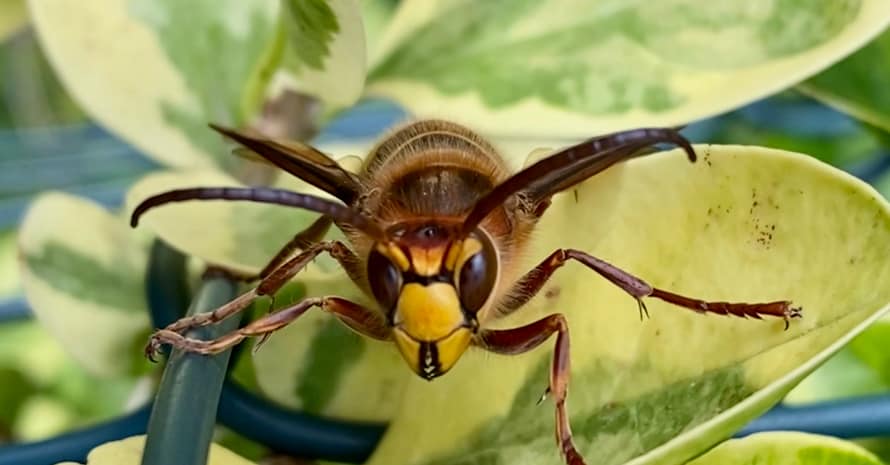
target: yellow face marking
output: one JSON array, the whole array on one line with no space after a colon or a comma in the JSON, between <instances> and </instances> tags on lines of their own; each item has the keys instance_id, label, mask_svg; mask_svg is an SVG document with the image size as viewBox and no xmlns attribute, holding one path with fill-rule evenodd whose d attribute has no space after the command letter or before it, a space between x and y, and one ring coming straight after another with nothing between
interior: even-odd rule
<instances>
[{"instance_id":1,"label":"yellow face marking","mask_svg":"<svg viewBox=\"0 0 890 465\"><path fill-rule=\"evenodd\" d=\"M410 263L408 258L400 248L394 244L386 244L378 243L377 247L377 251L390 259L404 272L410 270Z\"/></svg>"},{"instance_id":2,"label":"yellow face marking","mask_svg":"<svg viewBox=\"0 0 890 465\"><path fill-rule=\"evenodd\" d=\"M443 374L453 366L466 350L470 343L472 335L471 329L465 328L459 328L450 335L435 344L438 352L439 374Z\"/></svg>"},{"instance_id":3,"label":"yellow face marking","mask_svg":"<svg viewBox=\"0 0 890 465\"><path fill-rule=\"evenodd\" d=\"M455 265L459 256L463 246L462 242L455 242L449 247L447 255L445 259L445 266L447 270L452 271L455 269Z\"/></svg>"},{"instance_id":4,"label":"yellow face marking","mask_svg":"<svg viewBox=\"0 0 890 465\"><path fill-rule=\"evenodd\" d=\"M445 283L435 283L425 286L418 283L408 283L403 286L396 308L394 319L395 325L403 330L410 336L419 341L436 341L448 335L455 329L463 325L465 321L456 291L452 285Z\"/></svg>"},{"instance_id":5,"label":"yellow face marking","mask_svg":"<svg viewBox=\"0 0 890 465\"><path fill-rule=\"evenodd\" d=\"M396 328L393 332L394 340L399 351L409 365L416 374L420 372L420 362L419 358L420 348L420 343L412 338L400 329Z\"/></svg>"},{"instance_id":6,"label":"yellow face marking","mask_svg":"<svg viewBox=\"0 0 890 465\"><path fill-rule=\"evenodd\" d=\"M456 269L460 269L466 261L474 255L482 250L482 244L477 239L467 238L463 243L459 254L455 264Z\"/></svg>"},{"instance_id":7,"label":"yellow face marking","mask_svg":"<svg viewBox=\"0 0 890 465\"><path fill-rule=\"evenodd\" d=\"M432 248L412 247L409 249L411 260L415 273L421 276L432 276L436 275L440 272L443 255L446 253L443 247Z\"/></svg>"},{"instance_id":8,"label":"yellow face marking","mask_svg":"<svg viewBox=\"0 0 890 465\"><path fill-rule=\"evenodd\" d=\"M441 340L434 342L422 342L418 341L399 328L395 328L393 332L395 343L400 353L413 371L424 379L430 380L443 374L451 369L469 346L472 338L472 332L469 328L459 327Z\"/></svg>"}]
</instances>

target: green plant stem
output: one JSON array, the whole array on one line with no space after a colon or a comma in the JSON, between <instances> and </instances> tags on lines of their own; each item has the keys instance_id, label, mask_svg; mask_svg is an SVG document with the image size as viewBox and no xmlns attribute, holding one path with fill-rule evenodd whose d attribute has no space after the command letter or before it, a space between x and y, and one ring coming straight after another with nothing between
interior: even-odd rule
<instances>
[{"instance_id":1,"label":"green plant stem","mask_svg":"<svg viewBox=\"0 0 890 465\"><path fill-rule=\"evenodd\" d=\"M230 349L213 357L173 350L168 360L149 422L148 433L142 460L142 465L202 465L206 463L217 412L218 403L230 356ZM235 284L225 279L211 278L205 281L192 303L187 315L210 311L233 298L237 289ZM235 329L240 321L236 318L232 318L216 325L191 331L188 336L206 339L213 338Z\"/></svg>"}]
</instances>

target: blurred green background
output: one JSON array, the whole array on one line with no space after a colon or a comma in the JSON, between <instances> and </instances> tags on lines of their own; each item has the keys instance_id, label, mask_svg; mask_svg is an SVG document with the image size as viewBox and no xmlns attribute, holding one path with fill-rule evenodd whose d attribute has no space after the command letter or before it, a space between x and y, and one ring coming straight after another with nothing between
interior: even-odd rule
<instances>
[{"instance_id":1,"label":"blurred green background","mask_svg":"<svg viewBox=\"0 0 890 465\"><path fill-rule=\"evenodd\" d=\"M22 27L0 43L0 381L0 444L39 440L114 417L143 405L151 396L158 373L142 373L129 377L98 377L83 370L40 325L30 319L17 272L16 226L36 193L53 188L91 198L111 208L120 207L126 190L135 180L160 166L91 121L61 86L30 28ZM856 120L792 89L723 115L690 124L683 132L694 141L728 144L760 145L810 154L873 184L886 197L890 197L890 136L886 131ZM790 395L791 404L887 392L890 381L890 351L885 344L890 333L885 323L862 336ZM334 139L341 135L364 137L375 133L404 114L395 104L372 100L340 115L326 129L324 137ZM220 440L244 455L257 459L265 453L262 448L230 433L221 433ZM890 459L890 442L879 437L866 443L884 457Z\"/></svg>"}]
</instances>

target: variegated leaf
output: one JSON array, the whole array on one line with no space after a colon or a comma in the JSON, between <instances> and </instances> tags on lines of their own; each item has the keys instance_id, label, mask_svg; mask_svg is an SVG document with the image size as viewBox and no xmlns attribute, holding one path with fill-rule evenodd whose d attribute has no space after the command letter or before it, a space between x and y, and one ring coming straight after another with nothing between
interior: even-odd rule
<instances>
[{"instance_id":1,"label":"variegated leaf","mask_svg":"<svg viewBox=\"0 0 890 465\"><path fill-rule=\"evenodd\" d=\"M631 2L564 0L507 0L483 2L468 0L405 0L381 40L381 58L373 62L368 79L370 94L392 97L420 116L444 116L462 121L492 135L553 136L583 137L615 130L654 125L676 125L723 112L793 85L848 55L884 29L890 20L890 4L881 0L760 1L731 3L676 0L653 2Z\"/></svg>"},{"instance_id":2,"label":"variegated leaf","mask_svg":"<svg viewBox=\"0 0 890 465\"><path fill-rule=\"evenodd\" d=\"M792 432L774 432L757 434L741 439L730 440L718 446L701 457L689 462L688 465L746 465L750 464L765 465L881 465L885 464L877 457L857 444L832 437Z\"/></svg>"},{"instance_id":3,"label":"variegated leaf","mask_svg":"<svg viewBox=\"0 0 890 465\"><path fill-rule=\"evenodd\" d=\"M784 332L782 320L759 321L697 314L656 301L649 301L650 318L641 322L632 298L581 265L571 264L559 272L530 307L501 324L516 325L555 311L567 315L572 337L572 374L568 406L577 444L591 464L676 464L700 454L779 401L787 391L887 309L890 298L890 271L884 261L890 250L890 207L868 186L807 156L753 147L731 146L700 146L701 162L691 166L679 152L646 157L611 170L608 175L622 177L619 191L600 189L600 181L614 182L607 177L595 179L556 199L534 240L531 264L557 247L572 247L588 251L661 287L713 300L755 301L789 299L804 307L804 317ZM369 464L561 464L554 438L552 404L534 405L546 386L551 342L530 353L512 358L471 352L448 374L430 383L415 378L406 388L403 405ZM598 215L604 209L611 213L605 222Z\"/></svg>"},{"instance_id":4,"label":"variegated leaf","mask_svg":"<svg viewBox=\"0 0 890 465\"><path fill-rule=\"evenodd\" d=\"M0 232L0 298L11 296L17 292L20 292L20 278L18 273L17 260L16 233L13 231Z\"/></svg>"},{"instance_id":5,"label":"variegated leaf","mask_svg":"<svg viewBox=\"0 0 890 465\"><path fill-rule=\"evenodd\" d=\"M243 124L255 114L271 72L268 68L275 60L275 39L278 16L278 2L274 0L197 0L186 2L175 0L95 0L86 3L74 0L30 0L29 5L43 47L68 90L91 116L148 155L168 165L179 167L207 166L229 159L220 136L206 129L206 123Z\"/></svg>"},{"instance_id":6,"label":"variegated leaf","mask_svg":"<svg viewBox=\"0 0 890 465\"><path fill-rule=\"evenodd\" d=\"M140 349L150 331L144 285L148 254L146 242L130 230L122 219L109 213L91 201L60 193L47 193L40 196L31 206L22 223L19 235L20 270L24 289L33 312L43 325L77 361L93 373L106 375L131 373L144 369L146 364Z\"/></svg>"},{"instance_id":7,"label":"variegated leaf","mask_svg":"<svg viewBox=\"0 0 890 465\"><path fill-rule=\"evenodd\" d=\"M363 91L366 71L366 56L365 33L359 0L331 0L317 1L283 0L281 18L284 34L285 49L282 66L292 79L291 86L301 92L316 96L329 105L340 108L350 105L358 99Z\"/></svg>"},{"instance_id":8,"label":"variegated leaf","mask_svg":"<svg viewBox=\"0 0 890 465\"><path fill-rule=\"evenodd\" d=\"M95 448L89 453L86 465L137 465L141 463L145 440L145 436L134 436L124 439L106 443ZM254 465L253 463L217 444L211 444L207 465ZM56 465L81 465L74 462L64 462Z\"/></svg>"},{"instance_id":9,"label":"variegated leaf","mask_svg":"<svg viewBox=\"0 0 890 465\"><path fill-rule=\"evenodd\" d=\"M19 31L28 24L28 19L27 11L24 0L5 0L0 3L0 44L9 36Z\"/></svg>"},{"instance_id":10,"label":"variegated leaf","mask_svg":"<svg viewBox=\"0 0 890 465\"><path fill-rule=\"evenodd\" d=\"M401 401L402 387L412 374L405 369L404 363L392 345L364 338L346 327L330 315L323 312L309 312L294 323L278 331L266 341L255 354L253 359L258 385L265 394L281 403L306 412L339 418L364 421L386 421L394 415ZM353 284L344 281L340 269L327 272L309 273L298 278L298 282L276 296L275 307L282 307L296 302L302 296L336 295L374 306Z\"/></svg>"}]
</instances>

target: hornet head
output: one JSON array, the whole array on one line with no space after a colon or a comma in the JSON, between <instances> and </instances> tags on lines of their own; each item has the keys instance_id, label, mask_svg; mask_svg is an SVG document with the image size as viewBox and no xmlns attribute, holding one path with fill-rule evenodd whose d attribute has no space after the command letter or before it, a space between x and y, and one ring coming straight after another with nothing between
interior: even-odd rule
<instances>
[{"instance_id":1,"label":"hornet head","mask_svg":"<svg viewBox=\"0 0 890 465\"><path fill-rule=\"evenodd\" d=\"M370 288L379 304L385 309L393 329L393 337L400 352L413 371L429 381L447 372L467 349L478 326L476 314L488 301L494 288L498 274L498 256L490 239L481 229L463 238L454 239L454 230L438 224L402 225L391 228L390 243L377 243L369 255L367 273Z\"/></svg>"}]
</instances>

